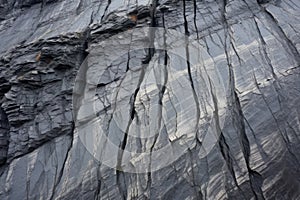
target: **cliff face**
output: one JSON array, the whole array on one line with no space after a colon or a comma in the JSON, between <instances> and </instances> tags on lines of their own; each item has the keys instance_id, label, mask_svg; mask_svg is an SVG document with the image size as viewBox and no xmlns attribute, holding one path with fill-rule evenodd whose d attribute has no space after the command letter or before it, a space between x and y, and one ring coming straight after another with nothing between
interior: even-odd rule
<instances>
[{"instance_id":1,"label":"cliff face","mask_svg":"<svg viewBox=\"0 0 300 200\"><path fill-rule=\"evenodd\" d=\"M101 1L91 0L0 0L0 199L232 199L300 199L300 193L300 120L300 79L299 75L300 55L300 2L296 0L205 0L201 1L151 0L126 1L114 0Z\"/></svg>"}]
</instances>

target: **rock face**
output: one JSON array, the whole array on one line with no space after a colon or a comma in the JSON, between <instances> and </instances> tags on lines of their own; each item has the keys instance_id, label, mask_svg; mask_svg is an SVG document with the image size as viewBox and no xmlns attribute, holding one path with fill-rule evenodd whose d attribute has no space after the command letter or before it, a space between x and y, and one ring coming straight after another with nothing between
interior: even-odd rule
<instances>
[{"instance_id":1,"label":"rock face","mask_svg":"<svg viewBox=\"0 0 300 200\"><path fill-rule=\"evenodd\" d=\"M90 0L0 0L0 199L225 199L290 199L295 200L300 198L300 100L300 2L296 0L216 0L191 1L161 0L139 0L135 1L107 0L100 1ZM143 34L133 31L146 27L157 27ZM107 144L112 144L116 149L110 149ZM169 51L166 46L173 47L173 52ZM163 28L169 32L159 32Z\"/></svg>"}]
</instances>

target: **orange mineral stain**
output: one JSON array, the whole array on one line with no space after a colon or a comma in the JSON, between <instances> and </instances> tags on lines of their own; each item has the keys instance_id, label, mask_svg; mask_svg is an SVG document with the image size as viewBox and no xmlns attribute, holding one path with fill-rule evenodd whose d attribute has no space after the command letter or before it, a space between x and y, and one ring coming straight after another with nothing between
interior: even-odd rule
<instances>
[{"instance_id":1,"label":"orange mineral stain","mask_svg":"<svg viewBox=\"0 0 300 200\"><path fill-rule=\"evenodd\" d=\"M41 56L41 52L39 52L35 58L36 61L40 61Z\"/></svg>"},{"instance_id":2,"label":"orange mineral stain","mask_svg":"<svg viewBox=\"0 0 300 200\"><path fill-rule=\"evenodd\" d=\"M129 15L129 17L133 22L137 22L137 15Z\"/></svg>"}]
</instances>

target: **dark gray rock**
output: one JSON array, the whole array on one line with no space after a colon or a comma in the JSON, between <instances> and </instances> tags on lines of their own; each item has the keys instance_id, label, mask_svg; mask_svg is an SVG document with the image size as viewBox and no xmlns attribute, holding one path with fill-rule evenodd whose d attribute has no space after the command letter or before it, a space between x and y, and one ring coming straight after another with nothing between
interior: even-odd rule
<instances>
[{"instance_id":1,"label":"dark gray rock","mask_svg":"<svg viewBox=\"0 0 300 200\"><path fill-rule=\"evenodd\" d=\"M296 0L263 1L239 0L223 1L205 0L201 1L141 0L134 2L115 0L98 1L88 0L40 0L12 1L0 0L0 199L290 199L295 200L300 198L300 142L300 102L299 52L300 48L300 2ZM164 33L157 31L134 35L129 40L123 39L132 31L150 26L163 27L172 31ZM175 52L158 50L165 45L176 47ZM173 148L165 154L154 153L168 145ZM151 152L147 155L137 156L132 152ZM118 148L109 150L109 143ZM182 36L179 41L177 33Z\"/></svg>"}]
</instances>

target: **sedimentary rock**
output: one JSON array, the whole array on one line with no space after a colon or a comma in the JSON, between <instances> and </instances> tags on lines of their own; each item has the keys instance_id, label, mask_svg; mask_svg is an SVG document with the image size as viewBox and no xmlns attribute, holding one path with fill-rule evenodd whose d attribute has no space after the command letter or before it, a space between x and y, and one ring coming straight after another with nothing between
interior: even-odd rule
<instances>
[{"instance_id":1,"label":"sedimentary rock","mask_svg":"<svg viewBox=\"0 0 300 200\"><path fill-rule=\"evenodd\" d=\"M299 199L300 133L299 119L300 95L299 62L300 40L300 2L296 0L272 0L268 1L236 0L205 0L201 1L147 0L130 1L110 0L102 1L86 0L46 0L10 1L0 0L0 199L295 199Z\"/></svg>"}]
</instances>

